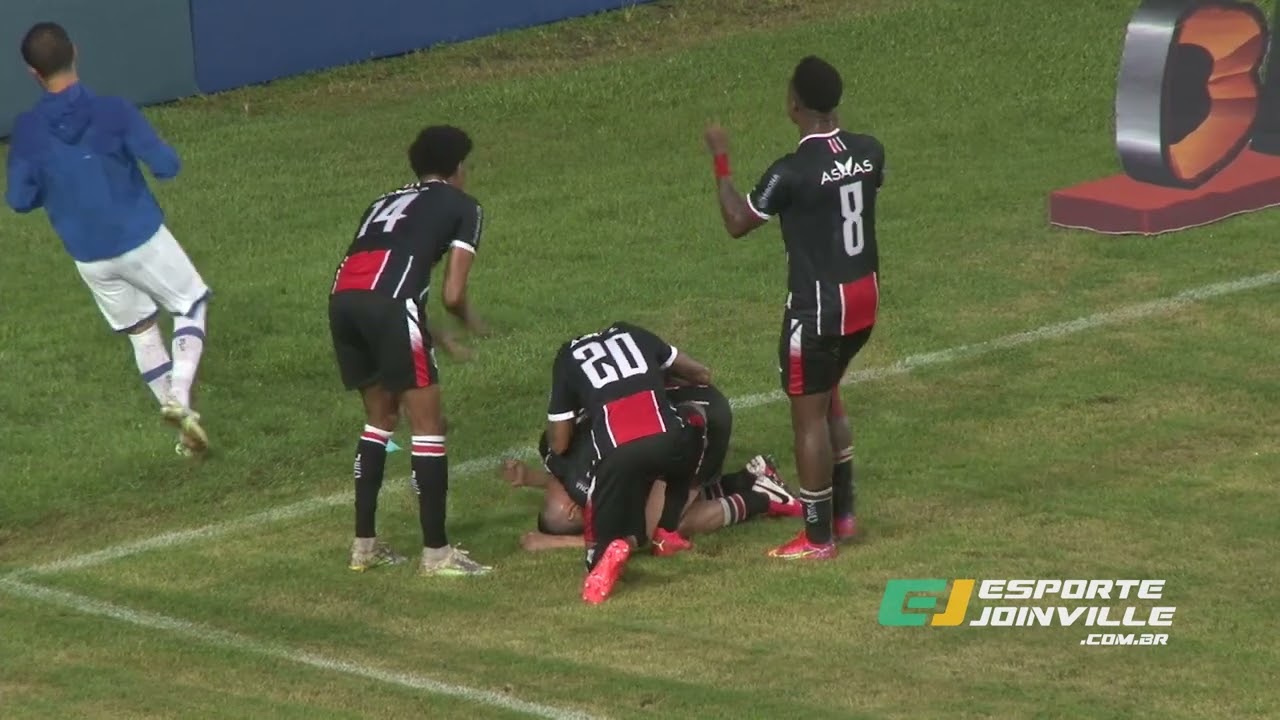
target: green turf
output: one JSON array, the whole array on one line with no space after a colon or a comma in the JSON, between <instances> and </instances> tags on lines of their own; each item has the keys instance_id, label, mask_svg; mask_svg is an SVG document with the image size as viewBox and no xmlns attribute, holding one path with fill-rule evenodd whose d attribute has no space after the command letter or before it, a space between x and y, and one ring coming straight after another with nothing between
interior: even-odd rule
<instances>
[{"instance_id":1,"label":"green turf","mask_svg":"<svg viewBox=\"0 0 1280 720\"><path fill-rule=\"evenodd\" d=\"M869 367L1280 268L1275 211L1158 238L1110 238L1047 228L1044 197L1053 189L1118 172L1110 137L1114 74L1132 2L709 0L655 5L148 111L187 162L183 178L158 190L173 229L216 292L200 397L217 453L202 465L178 461L134 370L128 345L109 333L43 218L0 215L5 261L0 267L0 572L346 489L359 403L338 391L322 303L338 256L371 196L407 179L402 150L419 125L440 120L464 124L478 141L471 182L489 217L472 299L496 330L471 364L442 363L454 464L531 443L542 421L551 354L562 339L619 318L646 324L710 365L730 396L772 391L784 272L776 227L733 242L721 230L700 131L711 118L729 127L741 186L796 139L781 109L786 72L801 54L822 53L847 72L845 126L881 136L891 165L879 216L884 296L883 319L859 366ZM452 534L499 571L481 582L424 583L402 568L356 576L343 569L350 517L346 503L284 522L34 581L271 644L618 718L814 717L1203 718L1267 717L1277 704L1273 566L1279 550L1280 380L1275 357L1280 289L1273 285L1141 320L920 370L850 390L869 541L823 567L774 566L760 555L791 526L764 521L703 539L692 556L636 563L622 593L591 611L575 600L581 565L573 553L524 558L516 547L537 502L488 473L452 478ZM0 593L0 717L511 717L509 711L329 672ZM1080 648L1084 629L882 629L875 620L885 581L897 577L1162 577L1178 610L1168 648ZM774 403L740 412L730 460L791 450L785 407ZM416 540L403 456L393 456L380 527L405 550Z\"/></svg>"}]
</instances>

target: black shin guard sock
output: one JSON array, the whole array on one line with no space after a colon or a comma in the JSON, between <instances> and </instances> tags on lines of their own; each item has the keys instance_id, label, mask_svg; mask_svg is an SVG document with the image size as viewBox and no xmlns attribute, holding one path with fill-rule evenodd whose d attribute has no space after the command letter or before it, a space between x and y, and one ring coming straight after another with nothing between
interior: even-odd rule
<instances>
[{"instance_id":1,"label":"black shin guard sock","mask_svg":"<svg viewBox=\"0 0 1280 720\"><path fill-rule=\"evenodd\" d=\"M413 455L411 462L413 485L418 494L420 518L424 548L444 548L448 543L445 529L448 488L448 466L442 438L438 443L426 444L415 436Z\"/></svg>"},{"instance_id":2,"label":"black shin guard sock","mask_svg":"<svg viewBox=\"0 0 1280 720\"><path fill-rule=\"evenodd\" d=\"M724 526L727 527L767 513L769 508L770 500L766 494L751 491L727 495L719 500L724 514Z\"/></svg>"},{"instance_id":3,"label":"black shin guard sock","mask_svg":"<svg viewBox=\"0 0 1280 720\"><path fill-rule=\"evenodd\" d=\"M834 467L832 476L833 502L833 512L836 517L850 516L854 514L856 497L853 479L853 465L851 453L847 455L842 454L846 459L838 460Z\"/></svg>"},{"instance_id":4,"label":"black shin guard sock","mask_svg":"<svg viewBox=\"0 0 1280 720\"><path fill-rule=\"evenodd\" d=\"M769 510L771 498L767 495L760 492L751 491L743 494L743 498L746 511L743 521L766 514Z\"/></svg>"},{"instance_id":5,"label":"black shin guard sock","mask_svg":"<svg viewBox=\"0 0 1280 720\"><path fill-rule=\"evenodd\" d=\"M811 544L824 545L832 542L832 488L827 488L817 491L812 491L801 489L797 496L804 508L805 532Z\"/></svg>"},{"instance_id":6,"label":"black shin guard sock","mask_svg":"<svg viewBox=\"0 0 1280 720\"><path fill-rule=\"evenodd\" d=\"M376 516L378 496L383 482L386 457L386 439L390 437L390 433L383 433L374 428L366 427L357 447L354 466L355 514L355 537L360 538L372 538L376 536Z\"/></svg>"}]
</instances>

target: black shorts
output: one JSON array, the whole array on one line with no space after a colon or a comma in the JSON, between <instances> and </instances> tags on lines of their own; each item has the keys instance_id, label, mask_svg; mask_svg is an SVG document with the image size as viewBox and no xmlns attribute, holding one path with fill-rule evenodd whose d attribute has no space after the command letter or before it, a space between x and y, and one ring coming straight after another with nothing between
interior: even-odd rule
<instances>
[{"instance_id":1,"label":"black shorts","mask_svg":"<svg viewBox=\"0 0 1280 720\"><path fill-rule=\"evenodd\" d=\"M691 435L679 428L632 441L614 449L597 465L591 490L588 516L590 524L588 538L602 548L613 540L633 535L643 543L645 532L645 504L655 479L677 477L690 472L695 450L690 441Z\"/></svg>"},{"instance_id":2,"label":"black shorts","mask_svg":"<svg viewBox=\"0 0 1280 720\"><path fill-rule=\"evenodd\" d=\"M330 296L329 306L330 328L336 358L342 381L347 389L361 389L376 384L393 393L439 384L438 370L424 315L413 300L398 300L371 292L361 291L345 291Z\"/></svg>"},{"instance_id":3,"label":"black shorts","mask_svg":"<svg viewBox=\"0 0 1280 720\"><path fill-rule=\"evenodd\" d=\"M667 388L666 394L670 402L680 410L680 405L691 404L696 405L705 413L706 429L699 432L704 435L702 453L694 481L695 488L704 487L717 481L722 472L732 433L733 415L728 399L715 386L681 386Z\"/></svg>"},{"instance_id":4,"label":"black shorts","mask_svg":"<svg viewBox=\"0 0 1280 720\"><path fill-rule=\"evenodd\" d=\"M782 390L789 396L801 396L831 391L839 384L852 360L868 341L873 328L868 328L849 335L817 335L811 324L788 314L784 319L779 348L779 367Z\"/></svg>"}]
</instances>

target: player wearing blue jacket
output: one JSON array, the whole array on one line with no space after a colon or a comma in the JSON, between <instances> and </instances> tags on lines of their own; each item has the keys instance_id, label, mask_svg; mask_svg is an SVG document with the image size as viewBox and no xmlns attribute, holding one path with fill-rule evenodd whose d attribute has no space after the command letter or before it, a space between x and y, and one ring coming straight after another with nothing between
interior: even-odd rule
<instances>
[{"instance_id":1,"label":"player wearing blue jacket","mask_svg":"<svg viewBox=\"0 0 1280 720\"><path fill-rule=\"evenodd\" d=\"M141 376L161 405L163 418L180 429L179 453L186 455L206 450L208 439L190 399L205 340L207 300L211 292L164 223L164 215L141 172L144 163L159 180L177 176L181 163L175 151L161 140L136 107L122 98L96 96L78 82L75 48L65 30L55 23L38 23L23 38L21 51L29 70L46 91L34 108L16 120L7 163L6 201L13 210L23 214L42 207L111 327L129 336ZM171 353L156 322L160 306L175 317Z\"/></svg>"}]
</instances>

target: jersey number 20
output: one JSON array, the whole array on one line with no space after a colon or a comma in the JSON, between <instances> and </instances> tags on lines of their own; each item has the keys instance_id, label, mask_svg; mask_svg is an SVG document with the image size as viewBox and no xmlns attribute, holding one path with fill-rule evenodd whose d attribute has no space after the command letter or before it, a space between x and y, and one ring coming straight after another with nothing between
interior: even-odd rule
<instances>
[{"instance_id":1,"label":"jersey number 20","mask_svg":"<svg viewBox=\"0 0 1280 720\"><path fill-rule=\"evenodd\" d=\"M627 332L606 338L603 342L595 341L581 345L573 351L574 358L580 361L582 369L594 388L599 389L617 380L640 375L648 371L648 366L634 338Z\"/></svg>"},{"instance_id":2,"label":"jersey number 20","mask_svg":"<svg viewBox=\"0 0 1280 720\"><path fill-rule=\"evenodd\" d=\"M840 199L843 222L842 230L845 250L849 256L855 256L861 253L864 247L863 208L863 194L862 181L857 181L840 186Z\"/></svg>"}]
</instances>

